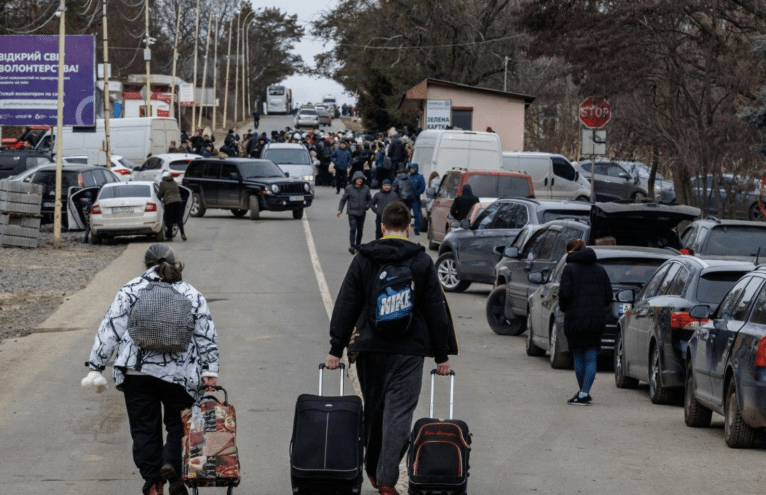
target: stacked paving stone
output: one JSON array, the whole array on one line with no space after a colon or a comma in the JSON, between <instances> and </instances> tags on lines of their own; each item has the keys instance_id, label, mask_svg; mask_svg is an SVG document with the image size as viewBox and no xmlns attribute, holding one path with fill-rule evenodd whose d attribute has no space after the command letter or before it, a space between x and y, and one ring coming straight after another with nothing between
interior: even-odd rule
<instances>
[{"instance_id":1,"label":"stacked paving stone","mask_svg":"<svg viewBox=\"0 0 766 495\"><path fill-rule=\"evenodd\" d=\"M37 247L37 242L41 220L40 215L43 187L37 184L33 184L16 181L0 180L0 245L7 246L30 247Z\"/></svg>"}]
</instances>

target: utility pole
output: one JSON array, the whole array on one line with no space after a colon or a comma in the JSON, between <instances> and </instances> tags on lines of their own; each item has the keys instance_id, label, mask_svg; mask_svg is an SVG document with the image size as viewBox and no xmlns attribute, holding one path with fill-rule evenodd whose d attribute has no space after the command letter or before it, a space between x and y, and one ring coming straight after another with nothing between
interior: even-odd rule
<instances>
[{"instance_id":1,"label":"utility pole","mask_svg":"<svg viewBox=\"0 0 766 495\"><path fill-rule=\"evenodd\" d=\"M103 46L103 57L104 79L104 89L103 93L104 103L105 143L104 149L106 160L106 168L111 171L111 156L110 133L110 117L111 109L109 87L109 70L108 43L107 0L102 0Z\"/></svg>"},{"instance_id":2,"label":"utility pole","mask_svg":"<svg viewBox=\"0 0 766 495\"><path fill-rule=\"evenodd\" d=\"M150 73L151 51L150 47L152 43L152 39L149 32L149 0L145 0L145 46L144 57L146 65L146 74L145 111L145 117L152 117L152 112L150 107L151 89L151 77Z\"/></svg>"},{"instance_id":3,"label":"utility pole","mask_svg":"<svg viewBox=\"0 0 766 495\"><path fill-rule=\"evenodd\" d=\"M239 86L238 88L239 78L239 66L238 62L239 56L239 48L241 29L240 21L241 11L241 7L237 19L237 34L235 55L237 59L235 63L235 80L234 103L234 122L237 123L238 111L238 94Z\"/></svg>"},{"instance_id":4,"label":"utility pole","mask_svg":"<svg viewBox=\"0 0 766 495\"><path fill-rule=\"evenodd\" d=\"M208 103L205 92L209 50L210 33L210 29L212 21L212 15L209 15L207 28L206 33L205 59L203 66L202 91L201 102ZM199 122L198 127L202 128L202 118L203 108L200 108L199 117ZM215 131L214 127L211 132Z\"/></svg>"},{"instance_id":5,"label":"utility pole","mask_svg":"<svg viewBox=\"0 0 766 495\"><path fill-rule=\"evenodd\" d=\"M234 20L233 16L230 21L229 28L228 48L227 52L226 73L226 77L224 91L224 106L223 123L223 127L226 128L227 124L227 114L228 106L227 108L229 89L229 84L230 62L231 51L232 25Z\"/></svg>"},{"instance_id":6,"label":"utility pole","mask_svg":"<svg viewBox=\"0 0 766 495\"><path fill-rule=\"evenodd\" d=\"M214 131L216 128L217 104L217 79L218 75L217 68L217 57L218 43L219 21L219 16L216 12L215 25L214 52L213 77L213 102L212 125Z\"/></svg>"},{"instance_id":7,"label":"utility pole","mask_svg":"<svg viewBox=\"0 0 766 495\"><path fill-rule=\"evenodd\" d=\"M193 90L192 119L192 126L195 126L196 120L196 110L197 100L196 96L197 82L197 72L198 50L199 24L199 19L200 15L199 8L200 1L197 0L196 5L196 15L195 34L194 51L193 74Z\"/></svg>"},{"instance_id":8,"label":"utility pole","mask_svg":"<svg viewBox=\"0 0 766 495\"><path fill-rule=\"evenodd\" d=\"M59 36L58 84L57 89L57 123L55 140L56 142L56 165L55 188L54 219L54 248L60 248L61 236L61 211L62 165L63 141L62 137L63 133L64 79L65 33L65 0L60 0L58 13L60 17Z\"/></svg>"},{"instance_id":9,"label":"utility pole","mask_svg":"<svg viewBox=\"0 0 766 495\"><path fill-rule=\"evenodd\" d=\"M253 17L247 24L243 32L243 66L242 73L243 71L242 90L242 115L243 121L247 119L246 107L248 109L246 97L247 94L246 89L246 82L249 82L249 69L249 58L249 37L248 35L250 26L256 20Z\"/></svg>"},{"instance_id":10,"label":"utility pole","mask_svg":"<svg viewBox=\"0 0 766 495\"><path fill-rule=\"evenodd\" d=\"M173 53L173 65L171 87L171 91L170 116L175 118L175 108L174 104L176 96L175 95L175 85L177 72L178 42L181 14L181 2L178 1L174 40ZM181 126L181 122L180 107L179 110L179 129Z\"/></svg>"},{"instance_id":11,"label":"utility pole","mask_svg":"<svg viewBox=\"0 0 766 495\"><path fill-rule=\"evenodd\" d=\"M504 59L504 92L507 92L507 70L508 60L508 56L505 56Z\"/></svg>"}]
</instances>

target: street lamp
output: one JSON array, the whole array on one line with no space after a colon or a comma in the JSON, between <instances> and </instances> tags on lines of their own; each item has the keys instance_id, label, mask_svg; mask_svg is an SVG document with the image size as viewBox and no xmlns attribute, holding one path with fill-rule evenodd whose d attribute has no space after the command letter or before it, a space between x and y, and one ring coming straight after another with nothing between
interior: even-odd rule
<instances>
[{"instance_id":1,"label":"street lamp","mask_svg":"<svg viewBox=\"0 0 766 495\"><path fill-rule=\"evenodd\" d=\"M250 85L249 74L250 76L249 67L250 56L249 43L249 29L253 22L257 20L254 16L247 25L243 35L245 38L243 44L244 59L243 62L243 76L242 93L243 97L242 104L242 112L243 120L246 120L247 116L246 108L248 109L252 108L247 102L247 98L249 98L249 89ZM246 89L246 84L247 86L247 92Z\"/></svg>"},{"instance_id":2,"label":"street lamp","mask_svg":"<svg viewBox=\"0 0 766 495\"><path fill-rule=\"evenodd\" d=\"M229 24L229 29L228 48L227 52L226 73L226 77L224 91L224 106L223 123L223 127L226 128L227 124L228 95L230 66L231 45L232 29L232 25L234 20L233 16Z\"/></svg>"},{"instance_id":3,"label":"street lamp","mask_svg":"<svg viewBox=\"0 0 766 495\"><path fill-rule=\"evenodd\" d=\"M210 39L210 29L212 22L212 15L208 15L208 23L206 33L205 58L203 67L202 84L202 89L201 102L208 103L205 92L206 86L206 82ZM202 119L203 109L201 106L199 114L199 122L197 127L202 128ZM211 132L215 132L214 127Z\"/></svg>"},{"instance_id":4,"label":"street lamp","mask_svg":"<svg viewBox=\"0 0 766 495\"><path fill-rule=\"evenodd\" d=\"M196 11L195 32L194 51L193 74L193 93L192 116L192 127L194 127L196 122L196 108L197 100L196 102L197 73L198 51L199 23L200 14L199 9L200 0L196 0Z\"/></svg>"},{"instance_id":5,"label":"street lamp","mask_svg":"<svg viewBox=\"0 0 766 495\"><path fill-rule=\"evenodd\" d=\"M239 64L236 64L235 71L235 82L234 117L234 121L237 122L238 110L239 78ZM240 52L240 40L242 37L242 30L247 20L250 15L254 14L254 10L245 15L247 16L243 19L241 25L238 20L237 29L237 33L236 56L239 60Z\"/></svg>"}]
</instances>

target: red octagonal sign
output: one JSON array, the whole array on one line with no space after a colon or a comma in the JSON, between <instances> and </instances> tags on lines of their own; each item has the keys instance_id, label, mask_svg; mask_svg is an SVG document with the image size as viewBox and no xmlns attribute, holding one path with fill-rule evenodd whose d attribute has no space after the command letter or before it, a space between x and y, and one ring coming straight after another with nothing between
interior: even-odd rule
<instances>
[{"instance_id":1,"label":"red octagonal sign","mask_svg":"<svg viewBox=\"0 0 766 495\"><path fill-rule=\"evenodd\" d=\"M601 128L608 123L611 117L611 113L610 104L604 100L599 99L595 97L590 96L579 105L579 119L587 128L596 129Z\"/></svg>"}]
</instances>

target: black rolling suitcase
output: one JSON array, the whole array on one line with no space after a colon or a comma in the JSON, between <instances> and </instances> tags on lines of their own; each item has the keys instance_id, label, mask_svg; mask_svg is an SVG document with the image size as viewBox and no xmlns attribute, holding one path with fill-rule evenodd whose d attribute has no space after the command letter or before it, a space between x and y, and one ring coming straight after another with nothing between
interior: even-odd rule
<instances>
[{"instance_id":1,"label":"black rolling suitcase","mask_svg":"<svg viewBox=\"0 0 766 495\"><path fill-rule=\"evenodd\" d=\"M450 372L450 408L448 420L433 418L434 396L434 381L437 370L431 370L431 387L429 417L417 420L410 435L408 459L409 495L466 495L471 438L467 424L463 421L452 419L454 391L454 372Z\"/></svg>"},{"instance_id":2,"label":"black rolling suitcase","mask_svg":"<svg viewBox=\"0 0 766 495\"><path fill-rule=\"evenodd\" d=\"M298 495L311 494L333 495L354 494L360 493L363 476L363 410L361 398L355 395L343 396L345 366L341 363L340 372L340 396L334 397L322 396L322 372L325 367L322 363L319 367L319 395L301 394L297 400L290 448L291 478L293 493Z\"/></svg>"}]
</instances>

